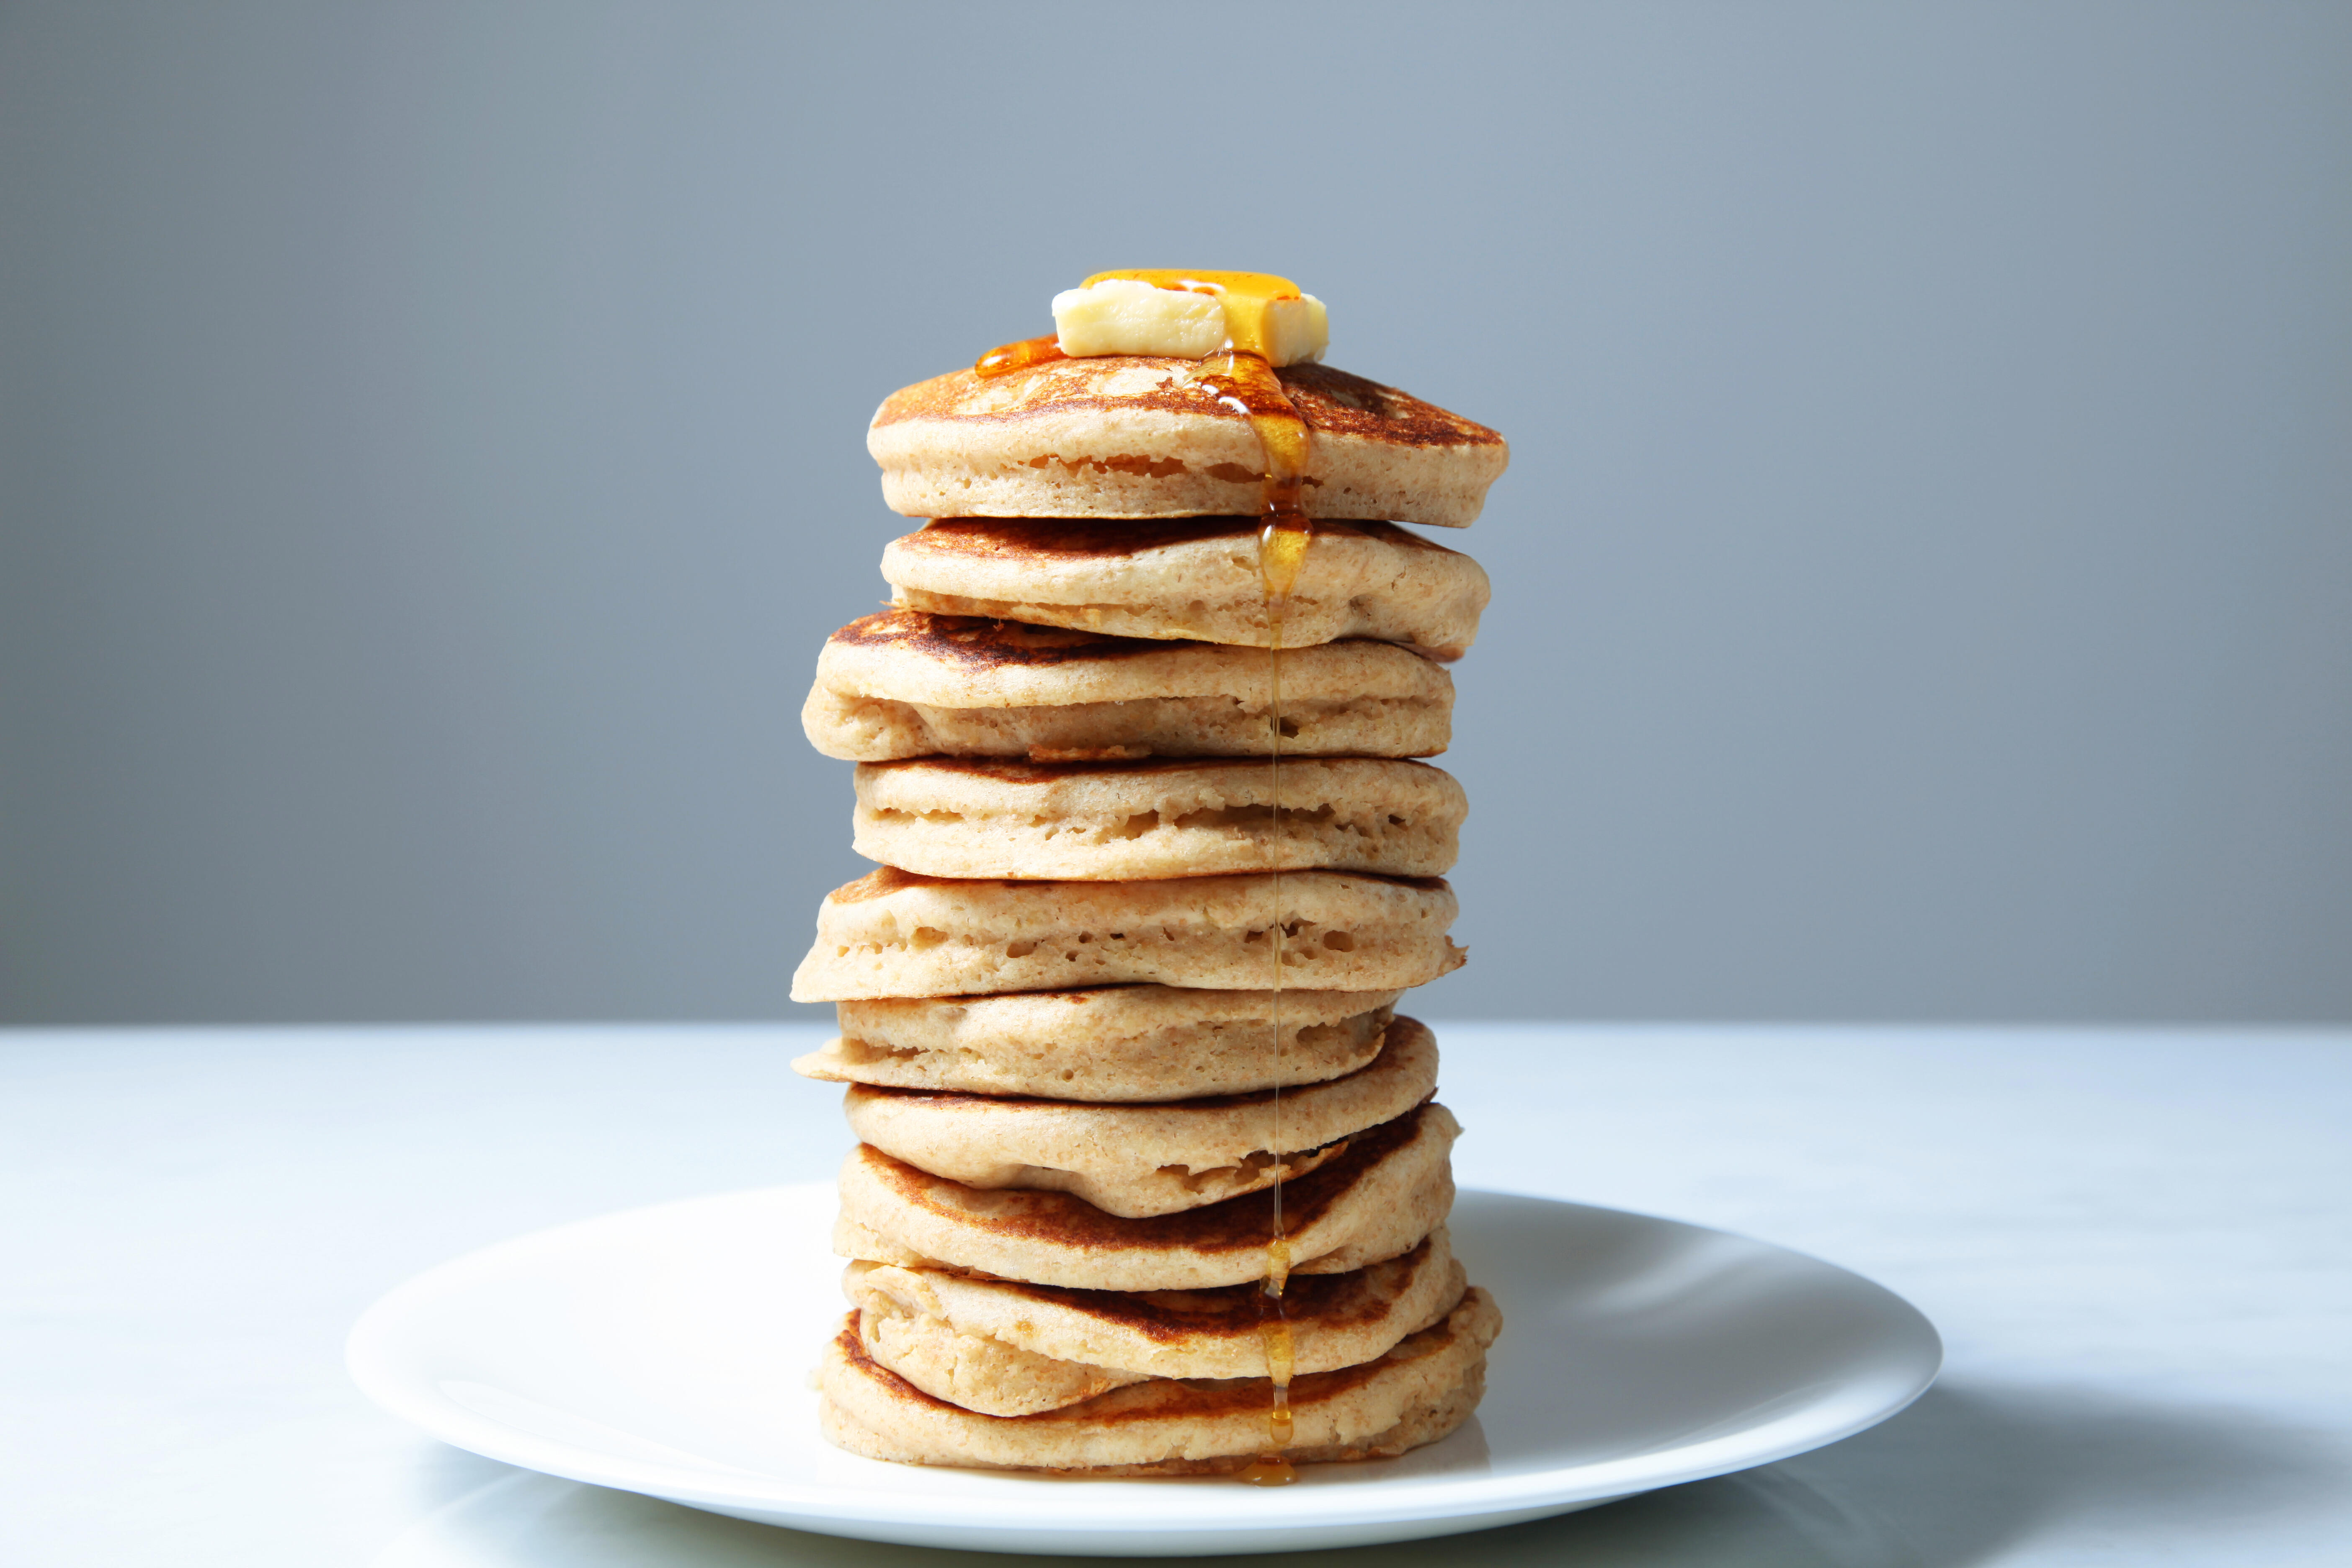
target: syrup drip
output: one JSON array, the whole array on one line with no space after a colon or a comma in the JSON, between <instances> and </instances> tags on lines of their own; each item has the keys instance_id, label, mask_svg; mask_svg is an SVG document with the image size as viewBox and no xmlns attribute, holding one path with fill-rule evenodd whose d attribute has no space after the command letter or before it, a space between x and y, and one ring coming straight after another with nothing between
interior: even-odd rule
<instances>
[{"instance_id":1,"label":"syrup drip","mask_svg":"<svg viewBox=\"0 0 2352 1568\"><path fill-rule=\"evenodd\" d=\"M1262 515L1267 526L1259 542L1262 584L1275 647L1279 647L1279 623L1305 554L1310 526L1300 507L1308 456L1307 428L1283 390L1278 375L1264 358L1227 349L1201 361L1190 376L1222 404L1249 419L1260 444L1264 461ZM1277 537L1283 542L1269 548L1270 540Z\"/></svg>"},{"instance_id":2,"label":"syrup drip","mask_svg":"<svg viewBox=\"0 0 2352 1568\"><path fill-rule=\"evenodd\" d=\"M1268 631L1269 710L1269 791L1273 832L1270 1019L1272 1144L1278 1156L1284 1146L1281 1136L1283 939L1280 861L1281 825L1282 653L1286 615L1312 540L1311 525L1300 507L1307 458L1307 431L1266 361L1255 355L1230 351L1203 362L1193 375L1216 399L1248 417L1261 445L1264 462L1263 526L1258 540L1258 563ZM1295 1425L1287 1394L1295 1365L1295 1345L1282 1300L1292 1259L1283 1224L1281 1168L1278 1163L1272 1192L1272 1235L1267 1245L1262 1308L1270 1303L1274 1316L1261 1321L1271 1387L1267 1451L1240 1473L1244 1481L1263 1486L1288 1485L1298 1478L1283 1453L1291 1441Z\"/></svg>"},{"instance_id":3,"label":"syrup drip","mask_svg":"<svg viewBox=\"0 0 2352 1568\"><path fill-rule=\"evenodd\" d=\"M1278 1234L1267 1244L1267 1273L1262 1290L1265 1296L1278 1300L1283 1297L1291 1266L1291 1249L1286 1238Z\"/></svg>"},{"instance_id":4,"label":"syrup drip","mask_svg":"<svg viewBox=\"0 0 2352 1568\"><path fill-rule=\"evenodd\" d=\"M1269 1419L1273 1446L1278 1449L1289 1445L1293 1422L1286 1394L1295 1366L1295 1347L1290 1325L1278 1316L1274 1321L1260 1323L1260 1332L1265 1343L1274 1395Z\"/></svg>"},{"instance_id":5,"label":"syrup drip","mask_svg":"<svg viewBox=\"0 0 2352 1568\"><path fill-rule=\"evenodd\" d=\"M1268 1415L1269 1439L1267 1451L1239 1473L1242 1479L1251 1484L1265 1486L1286 1485L1297 1479L1296 1469L1282 1454L1292 1441L1293 1417L1287 1394L1295 1365L1295 1347L1290 1325L1279 1314L1279 1292L1269 1279L1266 1295L1276 1300L1277 1317L1260 1321L1259 1331L1265 1351L1273 1397Z\"/></svg>"},{"instance_id":6,"label":"syrup drip","mask_svg":"<svg viewBox=\"0 0 2352 1568\"><path fill-rule=\"evenodd\" d=\"M1308 431L1266 358L1230 347L1200 362L1187 378L1249 421L1259 442L1264 467L1258 561L1268 633L1269 682L1269 787L1273 833L1270 1017L1272 1149L1277 1155L1271 1194L1272 1220L1261 1306L1271 1304L1273 1318L1261 1321L1271 1387L1267 1450L1237 1474L1246 1484L1285 1486L1299 1479L1282 1451L1290 1444L1294 1425L1288 1393L1295 1365L1295 1345L1282 1300L1292 1260L1283 1226L1281 1161L1281 1005L1284 931L1281 915L1281 656L1286 611L1314 535L1301 505L1308 459ZM1066 358L1055 335L1004 344L979 357L973 370L982 378L996 377ZM1257 275L1218 274L1215 279L1257 280ZM1164 287L1199 287L1188 282L1161 282Z\"/></svg>"},{"instance_id":7,"label":"syrup drip","mask_svg":"<svg viewBox=\"0 0 2352 1568\"><path fill-rule=\"evenodd\" d=\"M1294 1483L1299 1479L1294 1466L1277 1453L1263 1455L1237 1472L1237 1479L1248 1484L1265 1487L1283 1486Z\"/></svg>"},{"instance_id":8,"label":"syrup drip","mask_svg":"<svg viewBox=\"0 0 2352 1568\"><path fill-rule=\"evenodd\" d=\"M975 374L982 378L993 378L1066 358L1060 347L1057 334L1048 335L1003 344L980 356L973 366Z\"/></svg>"}]
</instances>

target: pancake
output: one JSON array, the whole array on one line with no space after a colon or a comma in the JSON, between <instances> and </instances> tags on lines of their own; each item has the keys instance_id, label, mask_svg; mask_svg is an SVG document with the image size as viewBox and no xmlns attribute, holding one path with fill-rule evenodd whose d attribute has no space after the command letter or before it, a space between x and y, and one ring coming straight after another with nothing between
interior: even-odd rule
<instances>
[{"instance_id":1,"label":"pancake","mask_svg":"<svg viewBox=\"0 0 2352 1568\"><path fill-rule=\"evenodd\" d=\"M930 517L1139 518L1255 514L1263 501L1264 451L1245 413L1193 375L1199 362L1141 355L1059 360L990 379L962 369L901 390L884 401L869 426L868 449L882 468L885 502L903 515ZM1276 371L1286 395L1311 432L1302 508L1310 518L1373 519L1465 528L1475 520L1488 488L1507 464L1507 447L1499 434L1403 393L1321 364L1301 363Z\"/></svg>"},{"instance_id":2,"label":"pancake","mask_svg":"<svg viewBox=\"0 0 2352 1568\"><path fill-rule=\"evenodd\" d=\"M1244 1468L1265 1447L1272 1386L1265 1379L1153 1380L1112 1391L1063 1409L1011 1418L978 1415L924 1393L865 1353L853 1313L829 1346L819 1373L822 1426L830 1442L867 1457L913 1463L1117 1475L1229 1473ZM1486 1352L1501 1330L1501 1315L1487 1293L1473 1288L1441 1322L1407 1337L1377 1359L1355 1367L1299 1376L1289 1386L1294 1438L1285 1456L1297 1464L1391 1457L1444 1436L1465 1420L1483 1392Z\"/></svg>"},{"instance_id":3,"label":"pancake","mask_svg":"<svg viewBox=\"0 0 2352 1568\"><path fill-rule=\"evenodd\" d=\"M855 851L870 859L929 877L1133 880L1268 870L1328 869L1412 877L1440 876L1454 863L1467 799L1453 776L1427 764L1402 759L1301 758L1282 763L1277 795L1272 771L1263 761L1212 760L1054 763L933 758L857 766Z\"/></svg>"},{"instance_id":4,"label":"pancake","mask_svg":"<svg viewBox=\"0 0 2352 1568\"><path fill-rule=\"evenodd\" d=\"M947 615L986 616L1129 637L1265 647L1271 639L1257 553L1261 520L1250 516L1147 521L942 519L890 543L881 567L899 606ZM1281 640L1287 650L1353 637L1389 640L1439 659L1457 659L1471 645L1490 591L1486 573L1470 558L1387 522L1318 521L1285 612Z\"/></svg>"},{"instance_id":5,"label":"pancake","mask_svg":"<svg viewBox=\"0 0 2352 1568\"><path fill-rule=\"evenodd\" d=\"M1352 1074L1299 1089L1142 1104L1108 1105L852 1086L845 1092L845 1110L851 1131L860 1141L924 1172L979 1189L1017 1188L1069 1194L1113 1215L1134 1218L1177 1213L1294 1180L1344 1153L1350 1135L1401 1116L1435 1093L1439 1052L1430 1031L1414 1019L1397 1018L1376 1061Z\"/></svg>"},{"instance_id":6,"label":"pancake","mask_svg":"<svg viewBox=\"0 0 2352 1568\"><path fill-rule=\"evenodd\" d=\"M1276 879L1264 874L1118 883L945 879L883 868L830 893L820 909L816 942L795 973L791 996L800 1002L979 994L1143 982L1223 990L1257 990L1269 980ZM1307 871L1279 879L1284 980L1315 989L1386 991L1421 985L1459 967L1467 954L1445 935L1458 910L1451 889L1443 880Z\"/></svg>"},{"instance_id":7,"label":"pancake","mask_svg":"<svg viewBox=\"0 0 2352 1568\"><path fill-rule=\"evenodd\" d=\"M1036 1096L1090 1102L1154 1101L1250 1091L1324 1081L1361 1068L1378 1055L1398 992L1282 991L1279 997L1280 1048L1274 1040L1275 993L1130 985L987 997L945 997L842 1002L836 1008L842 1037L792 1064L803 1075L823 1080L983 1094Z\"/></svg>"},{"instance_id":8,"label":"pancake","mask_svg":"<svg viewBox=\"0 0 2352 1568\"><path fill-rule=\"evenodd\" d=\"M1118 637L992 619L900 610L866 616L833 634L820 657L815 683L803 710L803 727L817 751L846 761L881 761L931 755L1023 758L1034 762L1265 754L1272 746L1272 660L1263 649ZM1454 687L1444 669L1392 644L1358 639L1286 651L1281 668L1284 755L1418 756L1443 752L1449 737Z\"/></svg>"},{"instance_id":9,"label":"pancake","mask_svg":"<svg viewBox=\"0 0 2352 1568\"><path fill-rule=\"evenodd\" d=\"M878 1292L852 1316L863 1353L923 1393L965 1410L993 1416L1029 1415L1080 1403L1118 1387L1149 1381L1149 1374L1045 1357L984 1337L959 1333L944 1319L902 1308L896 1297ZM908 1280L957 1278L855 1262L850 1269L874 1269Z\"/></svg>"},{"instance_id":10,"label":"pancake","mask_svg":"<svg viewBox=\"0 0 2352 1568\"><path fill-rule=\"evenodd\" d=\"M844 1274L843 1290L858 1312L859 1335L867 1354L927 1394L988 1415L1020 1415L1057 1408L1144 1378L1250 1378L1267 1374L1267 1346L1260 1326L1270 1321L1271 1303L1257 1284L1166 1292L1077 1291L855 1261ZM1344 1274L1298 1276L1285 1289L1280 1317L1291 1330L1295 1373L1307 1374L1361 1364L1449 1314L1464 1294L1465 1278L1442 1226L1412 1250L1398 1258Z\"/></svg>"},{"instance_id":11,"label":"pancake","mask_svg":"<svg viewBox=\"0 0 2352 1568\"><path fill-rule=\"evenodd\" d=\"M1066 1193L1015 1189L979 1190L929 1173L860 1144L842 1167L835 1250L846 1257L913 1267L948 1267L1034 1283L1098 1290L1190 1289L1245 1283L1266 1275L1268 1240L1275 1233L1275 1193L1255 1193L1182 1212L1143 1218L1117 1217ZM1447 1151L1461 1130L1450 1112L1433 1101L1352 1138L1346 1152L1281 1187L1281 1233L1290 1244L1293 1273L1344 1273L1409 1251L1445 1219L1454 1194Z\"/></svg>"}]
</instances>

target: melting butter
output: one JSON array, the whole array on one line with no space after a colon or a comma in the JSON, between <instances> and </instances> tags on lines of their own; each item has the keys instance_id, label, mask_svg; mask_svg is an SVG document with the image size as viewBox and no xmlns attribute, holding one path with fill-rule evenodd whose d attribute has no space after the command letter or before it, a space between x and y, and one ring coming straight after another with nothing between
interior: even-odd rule
<instances>
[{"instance_id":1,"label":"melting butter","mask_svg":"<svg viewBox=\"0 0 2352 1568\"><path fill-rule=\"evenodd\" d=\"M1053 305L1061 353L1071 357L1134 354L1200 359L1224 349L1256 355L1275 368L1320 359L1328 343L1328 312L1320 300L1303 293L1291 279L1264 273L1174 269L1129 269L1095 274L1079 288L1055 295Z\"/></svg>"}]
</instances>

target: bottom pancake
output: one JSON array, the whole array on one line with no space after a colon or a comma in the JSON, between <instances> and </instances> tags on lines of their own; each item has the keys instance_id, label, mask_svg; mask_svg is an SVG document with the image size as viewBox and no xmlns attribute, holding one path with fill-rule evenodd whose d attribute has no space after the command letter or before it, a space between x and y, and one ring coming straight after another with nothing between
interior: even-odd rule
<instances>
[{"instance_id":1,"label":"bottom pancake","mask_svg":"<svg viewBox=\"0 0 2352 1568\"><path fill-rule=\"evenodd\" d=\"M1011 1418L979 1415L923 1393L866 1354L853 1312L830 1344L820 1370L822 1430L835 1446L872 1458L907 1463L1126 1476L1222 1473L1241 1469L1266 1449L1272 1389L1266 1379L1153 1380L1121 1387L1062 1409ZM1468 1417L1483 1392L1486 1350L1500 1331L1501 1314L1486 1292L1472 1288L1444 1320L1404 1339L1376 1360L1358 1366L1297 1376L1289 1386L1294 1437L1285 1456L1297 1464L1390 1457L1444 1437Z\"/></svg>"}]
</instances>

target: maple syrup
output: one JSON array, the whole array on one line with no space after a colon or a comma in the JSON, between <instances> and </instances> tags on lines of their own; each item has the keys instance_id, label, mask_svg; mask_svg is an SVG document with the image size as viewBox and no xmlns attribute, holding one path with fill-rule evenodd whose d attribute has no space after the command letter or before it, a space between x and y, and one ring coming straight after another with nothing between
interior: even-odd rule
<instances>
[{"instance_id":1,"label":"maple syrup","mask_svg":"<svg viewBox=\"0 0 2352 1568\"><path fill-rule=\"evenodd\" d=\"M1060 348L1057 334L1047 334L1040 337L1003 344L981 355L973 366L975 374L982 378L992 378L1067 358Z\"/></svg>"},{"instance_id":2,"label":"maple syrup","mask_svg":"<svg viewBox=\"0 0 2352 1568\"><path fill-rule=\"evenodd\" d=\"M1283 1486L1294 1483L1299 1479L1294 1465L1278 1454L1267 1454L1258 1458L1237 1473L1237 1479L1248 1484L1265 1487Z\"/></svg>"},{"instance_id":3,"label":"maple syrup","mask_svg":"<svg viewBox=\"0 0 2352 1568\"><path fill-rule=\"evenodd\" d=\"M1307 431L1267 362L1254 354L1227 351L1220 370L1205 360L1198 375L1216 397L1247 416L1259 439L1264 461L1263 523L1258 539L1258 565L1266 621L1269 691L1269 775L1272 924L1270 1006L1272 1148L1282 1151L1281 1125L1283 946L1280 855L1281 817L1282 658L1286 615L1314 536L1300 504L1307 460ZM1283 1456L1295 1428L1287 1394L1295 1365L1295 1344L1282 1300L1292 1259L1282 1220L1282 1180L1278 1163L1272 1192L1272 1233L1267 1245L1264 1300L1272 1303L1274 1317L1259 1325L1266 1348L1271 1399L1268 1419L1268 1450L1242 1472L1243 1479L1260 1486L1287 1485L1297 1479L1295 1468Z\"/></svg>"},{"instance_id":4,"label":"maple syrup","mask_svg":"<svg viewBox=\"0 0 2352 1568\"><path fill-rule=\"evenodd\" d=\"M1291 1264L1291 1250L1286 1237L1279 1234L1278 1220L1276 1236L1267 1244L1267 1271L1265 1282L1264 1294L1277 1299L1283 1297Z\"/></svg>"},{"instance_id":5,"label":"maple syrup","mask_svg":"<svg viewBox=\"0 0 2352 1568\"><path fill-rule=\"evenodd\" d=\"M1272 1318L1261 1321L1271 1387L1267 1450L1237 1474L1248 1484L1276 1487L1297 1481L1297 1469L1284 1456L1295 1428L1288 1394L1296 1360L1295 1343L1282 1300L1292 1261L1282 1217L1281 1132L1283 925L1281 904L1281 668L1286 615L1313 540L1313 528L1301 505L1309 457L1308 431L1265 354L1265 310L1273 300L1299 298L1296 284L1270 274L1169 271L1100 272L1085 282L1125 279L1220 296L1226 306L1230 338L1226 347L1201 360L1186 378L1249 421L1260 445L1263 467L1258 563L1268 635L1271 953L1270 1019L1272 1149L1276 1155L1262 1306L1271 1304ZM1005 344L981 356L973 370L985 379L1066 358L1055 335Z\"/></svg>"},{"instance_id":6,"label":"maple syrup","mask_svg":"<svg viewBox=\"0 0 2352 1568\"><path fill-rule=\"evenodd\" d=\"M1289 1447L1294 1424L1287 1394L1295 1369L1296 1354L1291 1328L1286 1319L1278 1315L1272 1321L1260 1323L1260 1331L1267 1359L1272 1393L1269 1424L1270 1447L1277 1452Z\"/></svg>"}]
</instances>

